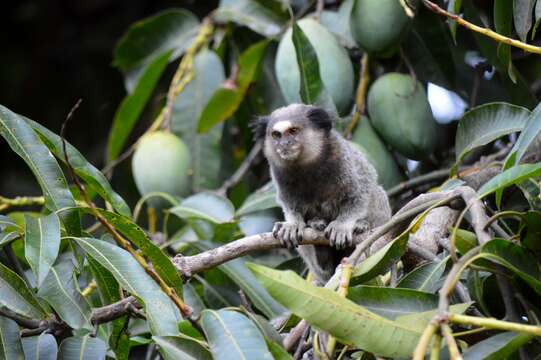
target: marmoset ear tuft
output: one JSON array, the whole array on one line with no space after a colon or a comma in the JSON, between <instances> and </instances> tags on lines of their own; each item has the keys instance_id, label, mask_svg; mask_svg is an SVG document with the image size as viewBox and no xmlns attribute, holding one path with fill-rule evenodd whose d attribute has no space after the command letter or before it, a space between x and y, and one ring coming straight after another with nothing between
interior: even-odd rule
<instances>
[{"instance_id":1,"label":"marmoset ear tuft","mask_svg":"<svg viewBox=\"0 0 541 360\"><path fill-rule=\"evenodd\" d=\"M254 134L254 138L256 141L265 137L266 133L267 126L269 121L268 117L263 116L261 117L257 117L250 121L249 126Z\"/></svg>"},{"instance_id":2,"label":"marmoset ear tuft","mask_svg":"<svg viewBox=\"0 0 541 360\"><path fill-rule=\"evenodd\" d=\"M312 107L307 111L306 115L309 121L311 121L317 128L325 130L331 130L333 126L333 119L329 113L325 110L321 108L317 107Z\"/></svg>"}]
</instances>

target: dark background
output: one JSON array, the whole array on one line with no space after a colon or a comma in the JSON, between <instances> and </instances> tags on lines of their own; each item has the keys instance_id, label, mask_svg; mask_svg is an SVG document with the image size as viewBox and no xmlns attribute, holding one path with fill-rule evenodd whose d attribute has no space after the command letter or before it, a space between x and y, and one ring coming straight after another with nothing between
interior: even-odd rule
<instances>
[{"instance_id":1,"label":"dark background","mask_svg":"<svg viewBox=\"0 0 541 360\"><path fill-rule=\"evenodd\" d=\"M115 44L132 23L165 9L176 7L187 8L201 18L218 5L216 0L180 0L176 1L156 0L68 0L64 1L14 1L5 3L0 29L0 103L15 112L26 116L46 126L58 134L62 123L78 98L83 101L70 123L66 134L67 140L80 150L95 166L102 168L108 132L116 109L125 94L122 73L111 65L112 55ZM33 177L23 161L10 149L4 139L0 137L0 195L10 197L21 195L39 195L40 191ZM121 195L133 190L133 184L128 184L125 190L118 180L123 172L129 171L129 160L118 171L113 184Z\"/></svg>"}]
</instances>

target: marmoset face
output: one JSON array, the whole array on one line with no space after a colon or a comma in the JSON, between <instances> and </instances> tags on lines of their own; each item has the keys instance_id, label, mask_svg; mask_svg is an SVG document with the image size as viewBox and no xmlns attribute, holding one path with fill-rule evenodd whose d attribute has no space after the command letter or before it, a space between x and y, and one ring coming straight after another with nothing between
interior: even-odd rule
<instances>
[{"instance_id":1,"label":"marmoset face","mask_svg":"<svg viewBox=\"0 0 541 360\"><path fill-rule=\"evenodd\" d=\"M299 124L295 125L289 120L282 120L275 123L270 130L270 137L269 141L273 142L273 147L277 155L284 161L294 161L298 159L302 153L303 147L301 139L303 130Z\"/></svg>"},{"instance_id":2,"label":"marmoset face","mask_svg":"<svg viewBox=\"0 0 541 360\"><path fill-rule=\"evenodd\" d=\"M313 164L320 158L332 126L332 120L326 111L313 106L300 104L294 104L277 109L267 117L259 118L253 125L257 136L265 138L264 145L265 155L271 164L278 166L307 165Z\"/></svg>"}]
</instances>

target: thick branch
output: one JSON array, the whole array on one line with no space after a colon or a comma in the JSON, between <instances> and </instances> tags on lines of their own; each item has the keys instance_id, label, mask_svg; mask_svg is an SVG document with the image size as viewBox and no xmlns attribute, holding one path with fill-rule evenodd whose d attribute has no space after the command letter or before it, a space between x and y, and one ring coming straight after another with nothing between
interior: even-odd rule
<instances>
[{"instance_id":1,"label":"thick branch","mask_svg":"<svg viewBox=\"0 0 541 360\"><path fill-rule=\"evenodd\" d=\"M136 309L142 308L137 301L133 296L130 296L112 304L97 308L92 311L92 315L91 320L93 324L99 324L109 322L125 315L132 312Z\"/></svg>"},{"instance_id":2,"label":"thick branch","mask_svg":"<svg viewBox=\"0 0 541 360\"><path fill-rule=\"evenodd\" d=\"M98 308L93 309L91 317L92 324L96 325L106 323L131 313L138 315L137 311L141 306L133 296L130 296L115 303ZM49 330L59 331L69 329L69 326L64 322L54 318L40 320L36 319L29 319L14 312L6 308L0 309L0 315L14 320L17 324L24 328L34 330L29 332L24 332L27 336L39 334L44 331Z\"/></svg>"},{"instance_id":3,"label":"thick branch","mask_svg":"<svg viewBox=\"0 0 541 360\"><path fill-rule=\"evenodd\" d=\"M177 269L185 278L189 278L194 274L217 266L223 263L255 251L268 250L281 247L280 243L270 232L246 237L216 248L191 256L186 257L179 254L173 260ZM417 205L412 207L408 204L396 215L387 223L377 228L368 235L364 234L358 235L354 242L359 244L353 255L352 259L356 261L363 252L370 247L371 244L397 226L417 215L419 213L434 205L439 200L432 200L433 198L438 199L447 199L452 200L456 195L446 193L442 193L437 196L431 196L429 201L418 204L416 199L409 203ZM302 244L307 244L328 245L328 241L322 232L317 231L307 227L304 231Z\"/></svg>"}]
</instances>

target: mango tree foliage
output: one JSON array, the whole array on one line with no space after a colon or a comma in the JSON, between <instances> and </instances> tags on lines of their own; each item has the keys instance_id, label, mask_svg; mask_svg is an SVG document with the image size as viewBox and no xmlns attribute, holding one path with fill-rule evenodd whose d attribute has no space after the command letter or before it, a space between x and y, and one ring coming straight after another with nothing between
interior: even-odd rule
<instances>
[{"instance_id":1,"label":"mango tree foliage","mask_svg":"<svg viewBox=\"0 0 541 360\"><path fill-rule=\"evenodd\" d=\"M45 119L24 117L25 110L0 106L0 135L35 179L35 191L10 198L0 193L0 358L13 359L126 359L145 354L147 358L181 359L410 358L445 356L454 343L447 337L439 349L423 341L432 328L448 323L464 359L535 358L541 351L538 340L541 296L541 106L539 102L541 1L522 0L489 2L373 0L311 1L222 0L206 15L191 5L166 9L132 24L112 49L113 65L123 77L126 95L118 104L102 153L106 164L91 164L69 139L44 125ZM282 250L270 231L283 217L262 151L266 144L253 142L250 123L281 106L299 102L323 107L333 115L335 126L374 166L380 183L388 192L395 217L383 226L385 237L374 238L374 229L358 237L373 242L355 259L345 259L327 284L315 284L296 251ZM446 209L445 216L433 217L432 208ZM117 170L122 162L131 162L131 171Z\"/></svg>"}]
</instances>

